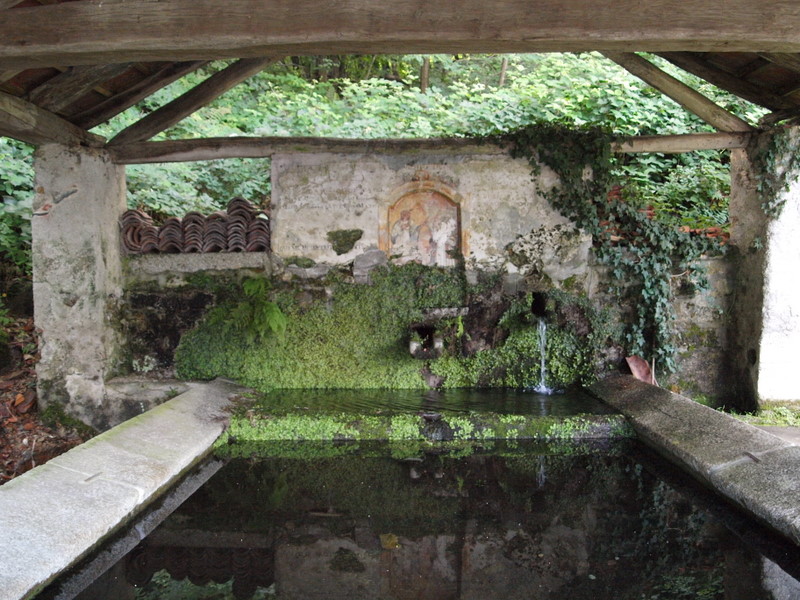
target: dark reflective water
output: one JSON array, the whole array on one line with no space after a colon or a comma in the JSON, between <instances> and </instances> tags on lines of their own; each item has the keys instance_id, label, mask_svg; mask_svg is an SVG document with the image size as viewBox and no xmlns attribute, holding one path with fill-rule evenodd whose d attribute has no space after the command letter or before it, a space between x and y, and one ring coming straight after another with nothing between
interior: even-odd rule
<instances>
[{"instance_id":1,"label":"dark reflective water","mask_svg":"<svg viewBox=\"0 0 800 600\"><path fill-rule=\"evenodd\" d=\"M490 454L471 451L470 455L426 454L402 458L386 456L300 459L237 460L228 464L91 590L81 598L247 598L381 600L517 599L632 600L784 600L800 598L798 548L753 525L634 444L553 453L550 446L497 445Z\"/></svg>"},{"instance_id":2,"label":"dark reflective water","mask_svg":"<svg viewBox=\"0 0 800 600\"><path fill-rule=\"evenodd\" d=\"M534 392L503 389L488 389L482 390L458 389L441 391L401 390L277 390L267 393L260 401L261 410L270 413L280 413L296 411L378 413L429 411L436 412L492 412L502 414L511 414L567 416L585 413L604 414L615 412L605 404L576 388L552 395L539 394Z\"/></svg>"}]
</instances>

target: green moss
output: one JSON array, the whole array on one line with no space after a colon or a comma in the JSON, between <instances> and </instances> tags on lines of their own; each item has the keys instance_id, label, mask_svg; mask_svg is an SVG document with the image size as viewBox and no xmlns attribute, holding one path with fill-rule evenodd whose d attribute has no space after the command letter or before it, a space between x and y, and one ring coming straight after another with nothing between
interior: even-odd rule
<instances>
[{"instance_id":1,"label":"green moss","mask_svg":"<svg viewBox=\"0 0 800 600\"><path fill-rule=\"evenodd\" d=\"M65 413L62 405L55 402L51 402L44 411L40 413L41 420L46 426L53 427L58 424L75 430L85 440L94 437L98 433L95 429L83 422Z\"/></svg>"},{"instance_id":2,"label":"green moss","mask_svg":"<svg viewBox=\"0 0 800 600\"><path fill-rule=\"evenodd\" d=\"M329 231L327 234L327 239L331 244L334 251L337 255L345 254L353 249L355 244L363 235L363 230L359 229L352 229L348 230L339 230Z\"/></svg>"},{"instance_id":3,"label":"green moss","mask_svg":"<svg viewBox=\"0 0 800 600\"><path fill-rule=\"evenodd\" d=\"M292 256L285 259L285 263L288 265L292 265L296 266L300 268L311 268L315 266L315 261L307 257L296 256Z\"/></svg>"}]
</instances>

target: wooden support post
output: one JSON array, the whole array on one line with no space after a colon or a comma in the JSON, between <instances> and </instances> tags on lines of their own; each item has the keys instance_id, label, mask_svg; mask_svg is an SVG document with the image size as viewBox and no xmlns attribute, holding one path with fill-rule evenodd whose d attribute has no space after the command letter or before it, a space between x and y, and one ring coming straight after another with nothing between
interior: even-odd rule
<instances>
[{"instance_id":1,"label":"wooden support post","mask_svg":"<svg viewBox=\"0 0 800 600\"><path fill-rule=\"evenodd\" d=\"M639 78L660 91L703 120L719 130L729 132L753 131L755 129L745 121L722 108L698 92L661 70L651 63L637 55L632 53L604 52L605 56Z\"/></svg>"},{"instance_id":2,"label":"wooden support post","mask_svg":"<svg viewBox=\"0 0 800 600\"><path fill-rule=\"evenodd\" d=\"M106 139L90 133L53 114L25 101L0 91L0 135L12 137L31 144L38 145L52 142L67 145L81 145L101 147Z\"/></svg>"},{"instance_id":3,"label":"wooden support post","mask_svg":"<svg viewBox=\"0 0 800 600\"><path fill-rule=\"evenodd\" d=\"M108 144L113 145L126 144L146 140L167 129L186 117L209 103L236 85L262 70L277 59L270 57L268 58L243 59L216 73L191 90L118 133Z\"/></svg>"}]
</instances>

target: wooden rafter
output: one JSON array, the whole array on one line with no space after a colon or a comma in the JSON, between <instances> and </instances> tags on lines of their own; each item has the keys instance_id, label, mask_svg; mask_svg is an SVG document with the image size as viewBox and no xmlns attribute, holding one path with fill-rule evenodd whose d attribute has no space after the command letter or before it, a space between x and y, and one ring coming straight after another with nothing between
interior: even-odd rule
<instances>
[{"instance_id":1,"label":"wooden rafter","mask_svg":"<svg viewBox=\"0 0 800 600\"><path fill-rule=\"evenodd\" d=\"M73 67L63 72L30 91L27 98L31 102L44 109L55 113L59 113L99 85L119 75L129 68L129 64L116 64L112 65Z\"/></svg>"},{"instance_id":2,"label":"wooden rafter","mask_svg":"<svg viewBox=\"0 0 800 600\"><path fill-rule=\"evenodd\" d=\"M260 0L85 0L9 10L0 23L0 68L30 67L57 64L101 64L147 61L252 57L269 55L377 53L512 52L607 50L612 51L733 51L800 52L800 12L796 3L788 0L675 0L617 0L599 5L593 0L493 0L426 0L362 0L267 2Z\"/></svg>"},{"instance_id":3,"label":"wooden rafter","mask_svg":"<svg viewBox=\"0 0 800 600\"><path fill-rule=\"evenodd\" d=\"M37 145L50 142L71 145L103 146L105 139L90 133L47 111L43 110L35 105L5 93L0 92L0 135L12 137L31 144Z\"/></svg>"},{"instance_id":4,"label":"wooden rafter","mask_svg":"<svg viewBox=\"0 0 800 600\"><path fill-rule=\"evenodd\" d=\"M493 145L479 144L469 138L446 138L419 140L411 139L377 139L373 140L330 138L243 137L227 137L185 140L172 140L152 142L142 142L108 147L115 161L121 164L136 164L193 161L235 158L266 158L276 154L289 154L315 152L373 154L428 151L441 152L443 148L458 148L461 153L502 154L508 150ZM714 149L729 149L745 147L751 137L749 133L705 133L681 135L631 137L612 146L613 152L626 153L656 152L663 153L675 153Z\"/></svg>"},{"instance_id":5,"label":"wooden rafter","mask_svg":"<svg viewBox=\"0 0 800 600\"><path fill-rule=\"evenodd\" d=\"M146 140L167 129L195 111L209 103L233 87L262 70L277 59L274 58L258 58L254 59L243 59L216 73L189 91L118 133L109 143L110 145L131 143Z\"/></svg>"},{"instance_id":6,"label":"wooden rafter","mask_svg":"<svg viewBox=\"0 0 800 600\"><path fill-rule=\"evenodd\" d=\"M96 106L81 113L70 116L70 121L78 126L89 129L112 118L145 98L160 89L204 65L206 61L190 61L171 64L153 73L138 83L111 97Z\"/></svg>"},{"instance_id":7,"label":"wooden rafter","mask_svg":"<svg viewBox=\"0 0 800 600\"><path fill-rule=\"evenodd\" d=\"M605 56L669 97L694 114L720 131L733 132L749 131L754 129L750 124L719 106L701 94L657 67L643 58L633 53L625 53L603 52Z\"/></svg>"},{"instance_id":8,"label":"wooden rafter","mask_svg":"<svg viewBox=\"0 0 800 600\"><path fill-rule=\"evenodd\" d=\"M709 62L691 53L659 53L662 57L678 67L736 95L749 101L773 110L778 110L790 108L795 104L776 94L772 93L733 75L715 66Z\"/></svg>"}]
</instances>

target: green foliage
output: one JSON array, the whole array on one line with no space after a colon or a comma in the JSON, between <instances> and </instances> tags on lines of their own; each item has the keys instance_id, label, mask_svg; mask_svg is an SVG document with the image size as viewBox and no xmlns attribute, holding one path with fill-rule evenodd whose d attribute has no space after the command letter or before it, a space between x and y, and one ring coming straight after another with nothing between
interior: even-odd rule
<instances>
[{"instance_id":1,"label":"green foliage","mask_svg":"<svg viewBox=\"0 0 800 600\"><path fill-rule=\"evenodd\" d=\"M243 336L247 344L253 344L257 342L264 341L269 334L275 334L282 342L287 326L287 318L276 303L268 300L269 282L263 278L251 278L243 281L242 288L244 298L231 309L229 315L225 320L226 324L231 326L234 332Z\"/></svg>"},{"instance_id":2,"label":"green foliage","mask_svg":"<svg viewBox=\"0 0 800 600\"><path fill-rule=\"evenodd\" d=\"M695 262L700 256L716 248L708 239L682 233L669 223L650 218L626 197L620 194L610 194L612 179L610 152L611 134L600 128L575 128L565 124L543 123L506 135L502 138L512 142L512 155L529 159L534 173L538 173L543 163L558 173L560 182L552 188L540 191L554 207L580 227L594 236L598 259L609 266L613 282L612 293L628 296L635 309L634 318L625 335L628 352L654 360L668 374L675 371L675 349L672 325L675 317L672 299L671 278L674 273L683 273L697 289L706 285L702 274L696 271ZM623 232L623 241L612 240L612 232Z\"/></svg>"},{"instance_id":3,"label":"green foliage","mask_svg":"<svg viewBox=\"0 0 800 600\"><path fill-rule=\"evenodd\" d=\"M408 325L421 317L420 309L456 298L463 299L450 281L460 281L463 276L455 277L443 268L439 279L419 265L407 265L374 272L372 285L365 286L332 281L333 300L320 299L310 304L302 301L303 291L292 287L276 290L274 298L288 318L283 344L272 338L256 341L242 340L224 318L231 310L231 305L223 305L213 310L198 328L184 336L176 353L176 364L182 377L196 378L231 377L258 389L289 388L421 388L425 386L419 373L420 363L408 355L407 346ZM436 285L437 293L428 298L424 294L425 280Z\"/></svg>"},{"instance_id":4,"label":"green foliage","mask_svg":"<svg viewBox=\"0 0 800 600\"><path fill-rule=\"evenodd\" d=\"M8 138L0 137L0 261L12 264L22 273L30 273L31 269L30 245L31 241L31 222L33 187L32 147Z\"/></svg>"},{"instance_id":5,"label":"green foliage","mask_svg":"<svg viewBox=\"0 0 800 600\"><path fill-rule=\"evenodd\" d=\"M363 230L359 229L351 229L347 230L339 230L329 231L327 234L327 239L331 244L334 251L337 255L342 255L352 250L355 244L363 235Z\"/></svg>"},{"instance_id":6,"label":"green foliage","mask_svg":"<svg viewBox=\"0 0 800 600\"><path fill-rule=\"evenodd\" d=\"M786 201L785 193L800 175L800 138L792 133L791 129L785 128L776 130L766 137L762 136L757 145L749 150L750 158L757 174L756 185L762 201L762 208L767 215L773 217L779 216Z\"/></svg>"}]
</instances>

